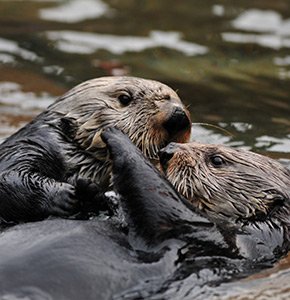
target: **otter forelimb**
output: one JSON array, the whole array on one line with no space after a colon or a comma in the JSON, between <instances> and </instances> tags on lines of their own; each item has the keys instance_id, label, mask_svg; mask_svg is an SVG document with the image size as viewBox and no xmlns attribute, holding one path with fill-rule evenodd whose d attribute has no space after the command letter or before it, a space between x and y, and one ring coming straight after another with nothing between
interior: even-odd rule
<instances>
[{"instance_id":1,"label":"otter forelimb","mask_svg":"<svg viewBox=\"0 0 290 300\"><path fill-rule=\"evenodd\" d=\"M68 143L69 136L64 130L64 125L71 130L72 126L67 126L67 120L59 119L54 123L47 122L47 114L42 114L34 121L15 134L1 145L0 160L1 160L0 173L0 218L6 221L29 221L42 219L50 215L63 216L68 216L76 212L84 202L89 201L88 197L94 198L99 196L99 187L88 179L77 178L72 170L66 162L66 156L69 156L70 151L74 151L73 143Z\"/></svg>"}]
</instances>

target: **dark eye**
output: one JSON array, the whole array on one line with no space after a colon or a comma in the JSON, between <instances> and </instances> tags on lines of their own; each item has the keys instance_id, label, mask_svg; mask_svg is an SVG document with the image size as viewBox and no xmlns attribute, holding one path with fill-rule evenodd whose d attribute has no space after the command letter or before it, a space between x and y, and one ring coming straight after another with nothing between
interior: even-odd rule
<instances>
[{"instance_id":1,"label":"dark eye","mask_svg":"<svg viewBox=\"0 0 290 300\"><path fill-rule=\"evenodd\" d=\"M213 166L216 167L220 167L224 165L225 165L225 160L219 155L212 155L210 158L210 160Z\"/></svg>"},{"instance_id":2,"label":"dark eye","mask_svg":"<svg viewBox=\"0 0 290 300\"><path fill-rule=\"evenodd\" d=\"M120 94L122 95L118 96L118 99L122 105L126 106L132 101L132 97L130 95L126 94Z\"/></svg>"}]
</instances>

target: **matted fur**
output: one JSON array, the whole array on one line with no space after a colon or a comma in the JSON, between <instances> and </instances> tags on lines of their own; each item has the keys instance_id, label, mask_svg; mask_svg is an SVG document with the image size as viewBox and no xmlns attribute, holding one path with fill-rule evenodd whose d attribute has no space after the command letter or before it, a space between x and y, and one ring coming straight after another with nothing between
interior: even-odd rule
<instances>
[{"instance_id":1,"label":"matted fur","mask_svg":"<svg viewBox=\"0 0 290 300\"><path fill-rule=\"evenodd\" d=\"M235 220L240 219L252 219L267 218L276 206L278 207L285 201L290 201L290 172L278 162L270 158L248 151L235 149L219 145L213 145L194 143L180 144L173 143L167 146L164 151L169 151L173 156L167 163L162 166L165 174L178 191L194 205L207 214L214 218L229 219ZM213 165L212 158L218 155L224 162L219 166Z\"/></svg>"},{"instance_id":2,"label":"matted fur","mask_svg":"<svg viewBox=\"0 0 290 300\"><path fill-rule=\"evenodd\" d=\"M51 112L55 112L74 121L77 125L75 140L86 152L90 152L96 160L92 161L90 157L84 157L81 152L75 152L67 159L73 164L77 164L81 167L79 172L81 176L90 178L101 183L107 181L110 170L110 165L107 159L105 147L100 137L101 130L109 126L113 126L120 129L129 136L133 143L137 145L148 158L153 159L157 159L157 154L160 149L172 141L181 142L187 142L190 136L190 127L173 136L170 135L163 125L171 117L172 113L176 107L181 108L186 114L190 120L189 114L176 93L172 89L166 85L156 81L143 79L134 77L103 77L84 82L71 90L48 108ZM129 95L133 100L127 105L123 105L117 98L122 94Z\"/></svg>"}]
</instances>

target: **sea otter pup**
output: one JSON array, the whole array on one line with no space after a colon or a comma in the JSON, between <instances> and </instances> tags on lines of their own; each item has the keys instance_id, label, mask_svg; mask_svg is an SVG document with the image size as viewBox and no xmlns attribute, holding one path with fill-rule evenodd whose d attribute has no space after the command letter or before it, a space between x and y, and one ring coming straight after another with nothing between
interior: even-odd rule
<instances>
[{"instance_id":1,"label":"sea otter pup","mask_svg":"<svg viewBox=\"0 0 290 300\"><path fill-rule=\"evenodd\" d=\"M127 133L130 138L143 152L149 159L156 159L158 151L171 141L183 142L187 141L190 135L191 125L189 114L176 93L169 87L159 82L131 77L104 77L87 81L72 89L50 106L30 123L9 138L0 145L0 217L6 221L22 221L42 219L50 215L66 216L73 213L82 199L94 198L100 188L107 188L109 181L110 167L105 146L100 137L101 130L108 126L113 125Z\"/></svg>"},{"instance_id":2,"label":"sea otter pup","mask_svg":"<svg viewBox=\"0 0 290 300\"><path fill-rule=\"evenodd\" d=\"M171 143L160 151L160 165L165 175L174 186L193 206L220 226L221 230L229 231L230 227L234 231L228 236L243 255L248 255L250 251L255 256L273 257L271 253L277 252L277 257L289 249L290 229L290 171L275 160L249 151L217 145L203 144L194 142L186 144ZM248 250L241 250L245 245Z\"/></svg>"},{"instance_id":3,"label":"sea otter pup","mask_svg":"<svg viewBox=\"0 0 290 300\"><path fill-rule=\"evenodd\" d=\"M260 239L242 228L234 230L227 221L223 222L224 232L201 213L178 193L163 175L159 173L125 135L115 128L108 128L101 134L108 147L113 166L113 187L120 196L120 202L125 215L127 227L119 220L113 218L104 220L99 218L87 221L77 221L57 219L14 226L1 234L0 239L0 299L7 299L88 299L196 299L198 295L204 299L207 295L205 290L218 285L223 282L244 276L257 270L265 262L269 267L269 259L276 259L280 250L286 245L277 233L282 222L274 221L273 226L274 235L266 237L264 244L272 238L271 244L264 246ZM239 247L235 247L234 241L228 239L239 235Z\"/></svg>"},{"instance_id":4,"label":"sea otter pup","mask_svg":"<svg viewBox=\"0 0 290 300\"><path fill-rule=\"evenodd\" d=\"M160 151L160 160L162 168L165 174L179 192L195 206L208 215L214 218L229 219L234 222L239 219L248 220L261 220L265 219L281 206L283 207L290 200L290 171L278 162L269 158L249 151L227 147L221 145L203 144L194 142L186 144L171 143L166 147Z\"/></svg>"}]
</instances>

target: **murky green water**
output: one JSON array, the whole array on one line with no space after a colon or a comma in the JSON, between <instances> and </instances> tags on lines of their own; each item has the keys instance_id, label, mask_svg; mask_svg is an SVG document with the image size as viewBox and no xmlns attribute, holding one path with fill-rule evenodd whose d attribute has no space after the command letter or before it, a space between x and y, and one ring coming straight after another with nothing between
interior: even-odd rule
<instances>
[{"instance_id":1,"label":"murky green water","mask_svg":"<svg viewBox=\"0 0 290 300\"><path fill-rule=\"evenodd\" d=\"M28 1L0 0L0 141L30 120L58 96L76 84L89 78L107 75L129 75L145 77L159 80L172 86L189 106L194 122L209 123L227 130L229 133L216 128L197 125L193 126L193 139L209 142L220 143L252 149L273 157L290 167L290 0L237 0L233 1L188 0L180 1L164 0L158 1L106 0L40 0ZM279 276L276 269L272 276Z\"/></svg>"}]
</instances>

